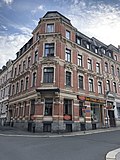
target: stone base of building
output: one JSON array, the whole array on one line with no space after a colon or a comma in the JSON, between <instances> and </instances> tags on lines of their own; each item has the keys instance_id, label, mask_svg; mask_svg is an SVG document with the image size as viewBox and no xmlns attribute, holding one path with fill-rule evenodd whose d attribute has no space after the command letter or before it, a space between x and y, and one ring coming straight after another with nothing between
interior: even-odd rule
<instances>
[{"instance_id":1,"label":"stone base of building","mask_svg":"<svg viewBox=\"0 0 120 160\"><path fill-rule=\"evenodd\" d=\"M58 121L60 122L56 121L52 122L53 121L28 121L16 120L18 121L14 121L10 124L15 127L23 130L27 130L31 132L50 132L57 133L72 132L88 130L96 129L100 128L101 125L98 123L88 123L80 122L64 121Z\"/></svg>"}]
</instances>

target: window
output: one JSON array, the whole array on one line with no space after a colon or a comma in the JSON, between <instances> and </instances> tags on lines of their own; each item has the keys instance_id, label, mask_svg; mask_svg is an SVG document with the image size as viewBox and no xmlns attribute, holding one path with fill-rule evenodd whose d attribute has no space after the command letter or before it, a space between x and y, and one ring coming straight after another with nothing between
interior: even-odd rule
<instances>
[{"instance_id":1,"label":"window","mask_svg":"<svg viewBox=\"0 0 120 160\"><path fill-rule=\"evenodd\" d=\"M118 67L117 70L117 76L120 77L120 71Z\"/></svg>"},{"instance_id":2,"label":"window","mask_svg":"<svg viewBox=\"0 0 120 160\"><path fill-rule=\"evenodd\" d=\"M28 57L28 69L30 67L31 59L31 57Z\"/></svg>"},{"instance_id":3,"label":"window","mask_svg":"<svg viewBox=\"0 0 120 160\"><path fill-rule=\"evenodd\" d=\"M72 100L64 99L64 114L67 115L72 115Z\"/></svg>"},{"instance_id":4,"label":"window","mask_svg":"<svg viewBox=\"0 0 120 160\"><path fill-rule=\"evenodd\" d=\"M19 82L17 82L16 87L16 95L19 91Z\"/></svg>"},{"instance_id":5,"label":"window","mask_svg":"<svg viewBox=\"0 0 120 160\"><path fill-rule=\"evenodd\" d=\"M111 65L111 74L114 75L114 67L115 66Z\"/></svg>"},{"instance_id":6,"label":"window","mask_svg":"<svg viewBox=\"0 0 120 160\"><path fill-rule=\"evenodd\" d=\"M54 24L52 22L51 24L47 24L47 32L49 33L54 32Z\"/></svg>"},{"instance_id":7,"label":"window","mask_svg":"<svg viewBox=\"0 0 120 160\"><path fill-rule=\"evenodd\" d=\"M69 39L70 39L70 31L66 30L66 38Z\"/></svg>"},{"instance_id":8,"label":"window","mask_svg":"<svg viewBox=\"0 0 120 160\"><path fill-rule=\"evenodd\" d=\"M20 91L23 91L24 89L24 82L25 81L21 80L21 86Z\"/></svg>"},{"instance_id":9,"label":"window","mask_svg":"<svg viewBox=\"0 0 120 160\"><path fill-rule=\"evenodd\" d=\"M15 68L14 72L14 76L16 76L17 72L17 68Z\"/></svg>"},{"instance_id":10,"label":"window","mask_svg":"<svg viewBox=\"0 0 120 160\"><path fill-rule=\"evenodd\" d=\"M92 60L90 59L89 58L87 62L88 64L88 69L91 70L92 70Z\"/></svg>"},{"instance_id":11,"label":"window","mask_svg":"<svg viewBox=\"0 0 120 160\"><path fill-rule=\"evenodd\" d=\"M12 89L12 95L14 95L15 90L15 86L13 84Z\"/></svg>"},{"instance_id":12,"label":"window","mask_svg":"<svg viewBox=\"0 0 120 160\"><path fill-rule=\"evenodd\" d=\"M100 63L96 63L96 72L99 73L100 73Z\"/></svg>"},{"instance_id":13,"label":"window","mask_svg":"<svg viewBox=\"0 0 120 160\"><path fill-rule=\"evenodd\" d=\"M88 49L90 49L90 44L88 42L86 45L87 50Z\"/></svg>"},{"instance_id":14,"label":"window","mask_svg":"<svg viewBox=\"0 0 120 160\"><path fill-rule=\"evenodd\" d=\"M44 56L46 57L50 56L54 56L54 43L46 43L45 46L45 55Z\"/></svg>"},{"instance_id":15,"label":"window","mask_svg":"<svg viewBox=\"0 0 120 160\"><path fill-rule=\"evenodd\" d=\"M26 61L23 61L23 72L26 68Z\"/></svg>"},{"instance_id":16,"label":"window","mask_svg":"<svg viewBox=\"0 0 120 160\"><path fill-rule=\"evenodd\" d=\"M66 48L65 59L67 62L71 62L71 50L67 49Z\"/></svg>"},{"instance_id":17,"label":"window","mask_svg":"<svg viewBox=\"0 0 120 160\"><path fill-rule=\"evenodd\" d=\"M18 73L19 75L21 71L21 64L19 64L19 68Z\"/></svg>"},{"instance_id":18,"label":"window","mask_svg":"<svg viewBox=\"0 0 120 160\"><path fill-rule=\"evenodd\" d=\"M110 81L108 79L106 82L106 87L107 91L110 91Z\"/></svg>"},{"instance_id":19,"label":"window","mask_svg":"<svg viewBox=\"0 0 120 160\"><path fill-rule=\"evenodd\" d=\"M46 83L53 83L54 79L54 68L52 67L45 67L43 73L44 71L43 76L43 82Z\"/></svg>"},{"instance_id":20,"label":"window","mask_svg":"<svg viewBox=\"0 0 120 160\"><path fill-rule=\"evenodd\" d=\"M37 32L36 35L36 41L39 40L39 32Z\"/></svg>"},{"instance_id":21,"label":"window","mask_svg":"<svg viewBox=\"0 0 120 160\"><path fill-rule=\"evenodd\" d=\"M81 38L77 37L76 39L76 43L80 45L81 43Z\"/></svg>"},{"instance_id":22,"label":"window","mask_svg":"<svg viewBox=\"0 0 120 160\"><path fill-rule=\"evenodd\" d=\"M113 83L113 92L116 93L117 93L116 83L114 81Z\"/></svg>"},{"instance_id":23,"label":"window","mask_svg":"<svg viewBox=\"0 0 120 160\"><path fill-rule=\"evenodd\" d=\"M82 55L79 55L78 53L78 66L82 67Z\"/></svg>"},{"instance_id":24,"label":"window","mask_svg":"<svg viewBox=\"0 0 120 160\"><path fill-rule=\"evenodd\" d=\"M33 88L36 84L36 72L33 73L33 79L32 84Z\"/></svg>"},{"instance_id":25,"label":"window","mask_svg":"<svg viewBox=\"0 0 120 160\"><path fill-rule=\"evenodd\" d=\"M102 82L98 81L98 93L101 94L102 94Z\"/></svg>"},{"instance_id":26,"label":"window","mask_svg":"<svg viewBox=\"0 0 120 160\"><path fill-rule=\"evenodd\" d=\"M26 91L28 88L29 81L28 77L26 77L25 88Z\"/></svg>"},{"instance_id":27,"label":"window","mask_svg":"<svg viewBox=\"0 0 120 160\"><path fill-rule=\"evenodd\" d=\"M89 91L93 92L93 79L89 79Z\"/></svg>"},{"instance_id":28,"label":"window","mask_svg":"<svg viewBox=\"0 0 120 160\"><path fill-rule=\"evenodd\" d=\"M98 53L98 48L95 48L95 53Z\"/></svg>"},{"instance_id":29,"label":"window","mask_svg":"<svg viewBox=\"0 0 120 160\"><path fill-rule=\"evenodd\" d=\"M79 115L80 117L84 117L83 110L83 102L80 102L79 100Z\"/></svg>"},{"instance_id":30,"label":"window","mask_svg":"<svg viewBox=\"0 0 120 160\"><path fill-rule=\"evenodd\" d=\"M35 113L35 99L32 99L31 102L31 106L30 115L34 115Z\"/></svg>"},{"instance_id":31,"label":"window","mask_svg":"<svg viewBox=\"0 0 120 160\"><path fill-rule=\"evenodd\" d=\"M35 53L34 58L34 62L37 62L38 60L38 50L36 50Z\"/></svg>"},{"instance_id":32,"label":"window","mask_svg":"<svg viewBox=\"0 0 120 160\"><path fill-rule=\"evenodd\" d=\"M79 89L83 89L83 76L80 76L79 74Z\"/></svg>"},{"instance_id":33,"label":"window","mask_svg":"<svg viewBox=\"0 0 120 160\"><path fill-rule=\"evenodd\" d=\"M105 72L109 73L108 72L108 64L109 63L105 62Z\"/></svg>"},{"instance_id":34,"label":"window","mask_svg":"<svg viewBox=\"0 0 120 160\"><path fill-rule=\"evenodd\" d=\"M117 55L114 55L114 60L118 61L117 60Z\"/></svg>"},{"instance_id":35,"label":"window","mask_svg":"<svg viewBox=\"0 0 120 160\"><path fill-rule=\"evenodd\" d=\"M66 86L71 86L71 72L66 71Z\"/></svg>"},{"instance_id":36,"label":"window","mask_svg":"<svg viewBox=\"0 0 120 160\"><path fill-rule=\"evenodd\" d=\"M52 98L45 98L45 110L44 115L47 116L52 116L52 112L53 100Z\"/></svg>"}]
</instances>

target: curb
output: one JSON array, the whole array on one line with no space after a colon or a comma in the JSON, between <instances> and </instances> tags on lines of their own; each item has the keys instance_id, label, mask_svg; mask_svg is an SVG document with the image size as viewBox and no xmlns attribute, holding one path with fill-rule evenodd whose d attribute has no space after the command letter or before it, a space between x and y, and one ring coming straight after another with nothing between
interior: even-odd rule
<instances>
[{"instance_id":1,"label":"curb","mask_svg":"<svg viewBox=\"0 0 120 160\"><path fill-rule=\"evenodd\" d=\"M63 134L51 134L47 135L33 134L21 134L17 133L19 134L15 133L17 134L12 133L14 134L10 133L10 134L5 133L1 133L0 136L11 137L23 137L38 138L52 138L67 137L79 136L82 135L80 136L94 134L107 132L120 130L120 126L119 128L115 128L101 129L93 130L85 131L75 132Z\"/></svg>"},{"instance_id":2,"label":"curb","mask_svg":"<svg viewBox=\"0 0 120 160\"><path fill-rule=\"evenodd\" d=\"M117 149L109 152L108 152L106 156L106 160L120 160L120 148Z\"/></svg>"}]
</instances>

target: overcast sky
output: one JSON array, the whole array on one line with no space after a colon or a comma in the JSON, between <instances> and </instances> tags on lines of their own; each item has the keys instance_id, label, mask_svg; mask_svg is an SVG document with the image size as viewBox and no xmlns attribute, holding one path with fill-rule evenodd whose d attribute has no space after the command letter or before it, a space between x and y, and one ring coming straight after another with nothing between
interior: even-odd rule
<instances>
[{"instance_id":1,"label":"overcast sky","mask_svg":"<svg viewBox=\"0 0 120 160\"><path fill-rule=\"evenodd\" d=\"M112 44L117 47L120 45L120 0L0 0L0 69L10 59L16 59L16 52L32 37L31 33L36 26L39 20L39 18L43 17L46 12L51 10L55 11L55 10L59 12L71 20L71 23L81 32L90 37L94 37L101 41L107 45Z\"/></svg>"}]
</instances>

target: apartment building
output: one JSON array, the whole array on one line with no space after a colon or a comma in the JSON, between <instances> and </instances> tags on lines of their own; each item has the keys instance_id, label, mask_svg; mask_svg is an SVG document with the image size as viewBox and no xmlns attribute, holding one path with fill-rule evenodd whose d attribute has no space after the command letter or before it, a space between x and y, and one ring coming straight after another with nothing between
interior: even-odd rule
<instances>
[{"instance_id":1,"label":"apartment building","mask_svg":"<svg viewBox=\"0 0 120 160\"><path fill-rule=\"evenodd\" d=\"M9 103L9 95L11 84L12 68L12 62L10 59L6 64L6 66L3 66L1 70L0 71L0 124L3 125L7 124L9 121L8 109Z\"/></svg>"},{"instance_id":2,"label":"apartment building","mask_svg":"<svg viewBox=\"0 0 120 160\"><path fill-rule=\"evenodd\" d=\"M14 123L14 126L28 129L30 131L34 125L36 131L43 132L54 132L75 131L87 129L94 129L103 127L107 125L114 126L116 125L115 116L119 119L120 111L120 102L119 63L120 65L119 49L111 45L107 46L95 38L90 38L80 32L71 24L70 20L56 11L49 11L39 21L37 26L33 31L33 37L17 52L17 56L12 65L13 65L11 86L9 102L9 117L10 122Z\"/></svg>"}]
</instances>

